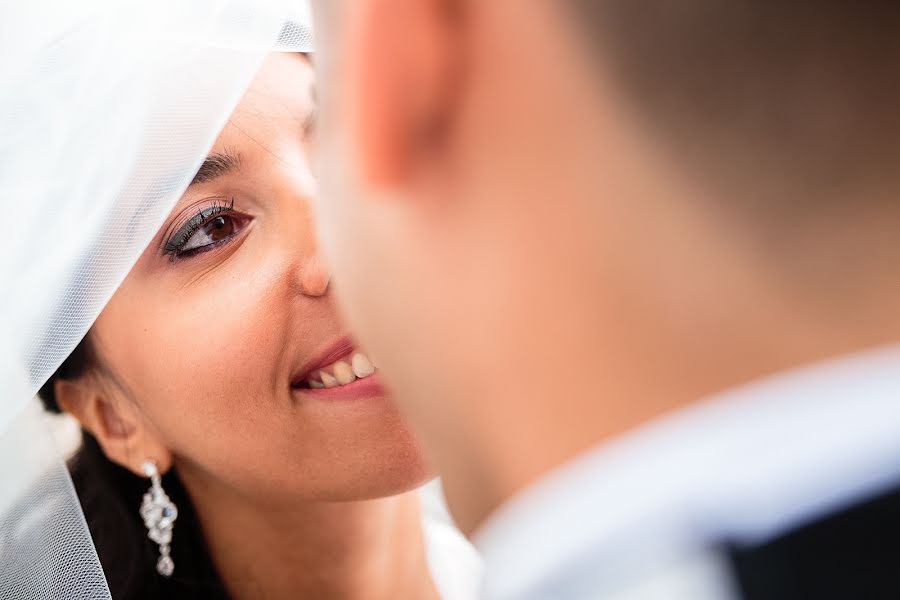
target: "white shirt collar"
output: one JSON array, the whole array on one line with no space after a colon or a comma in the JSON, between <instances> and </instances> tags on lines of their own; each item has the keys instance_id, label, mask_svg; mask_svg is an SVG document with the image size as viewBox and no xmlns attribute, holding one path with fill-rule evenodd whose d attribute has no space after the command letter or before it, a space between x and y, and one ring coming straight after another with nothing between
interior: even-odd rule
<instances>
[{"instance_id":1,"label":"white shirt collar","mask_svg":"<svg viewBox=\"0 0 900 600\"><path fill-rule=\"evenodd\" d=\"M473 546L455 526L445 504L443 490L439 480L434 480L420 488L423 516L423 534L427 559L432 578L442 600L473 600L478 598L482 586L483 566L481 558Z\"/></svg>"},{"instance_id":2,"label":"white shirt collar","mask_svg":"<svg viewBox=\"0 0 900 600\"><path fill-rule=\"evenodd\" d=\"M503 505L475 535L475 543L484 557L487 576L485 592L488 598L512 598L523 594L590 549L607 545L611 549L649 537L709 543L726 537L745 542L762 541L818 515L897 484L900 479L900 345L824 363L771 378L706 400L601 446L549 474Z\"/></svg>"}]
</instances>

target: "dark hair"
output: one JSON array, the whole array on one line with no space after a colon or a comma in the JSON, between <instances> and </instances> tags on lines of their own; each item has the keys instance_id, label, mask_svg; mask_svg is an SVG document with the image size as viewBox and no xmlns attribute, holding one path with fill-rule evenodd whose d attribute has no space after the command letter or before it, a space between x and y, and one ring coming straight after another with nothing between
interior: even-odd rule
<instances>
[{"instance_id":1,"label":"dark hair","mask_svg":"<svg viewBox=\"0 0 900 600\"><path fill-rule=\"evenodd\" d=\"M48 411L60 414L61 410L56 399L55 386L57 381L77 378L85 374L94 363L96 359L87 334L78 344L73 351L43 385L38 392L44 406Z\"/></svg>"},{"instance_id":2,"label":"dark hair","mask_svg":"<svg viewBox=\"0 0 900 600\"><path fill-rule=\"evenodd\" d=\"M171 578L164 578L157 574L158 546L149 539L138 511L149 485L148 481L109 461L93 437L85 432L82 447L70 462L69 469L113 598L149 600L164 599L196 599L227 600L227 595L213 565L192 504L173 469L163 477L163 487L179 510L172 545L172 557L175 563L175 572Z\"/></svg>"},{"instance_id":3,"label":"dark hair","mask_svg":"<svg viewBox=\"0 0 900 600\"><path fill-rule=\"evenodd\" d=\"M84 431L82 446L69 463L69 470L113 598L126 598L130 600L183 599L227 600L227 595L213 565L190 499L173 469L163 477L163 487L179 510L171 549L176 571L171 578L163 578L156 573L158 547L147 536L139 511L142 499L149 486L148 481L115 464L107 458L95 438ZM87 335L40 390L39 394L48 411L60 412L54 391L55 381L79 377L95 366L96 357Z\"/></svg>"},{"instance_id":4,"label":"dark hair","mask_svg":"<svg viewBox=\"0 0 900 600\"><path fill-rule=\"evenodd\" d=\"M761 205L767 203L781 211L803 209L805 203L822 209L829 200L835 208L859 208L859 196L848 202L847 188L866 183L896 183L900 167L900 2L848 2L841 0L564 0L575 24L621 86L630 107L649 124L659 140L706 179L721 177L737 195L745 193L732 179L737 177L750 188L765 184L785 193L779 197L749 191Z\"/></svg>"}]
</instances>

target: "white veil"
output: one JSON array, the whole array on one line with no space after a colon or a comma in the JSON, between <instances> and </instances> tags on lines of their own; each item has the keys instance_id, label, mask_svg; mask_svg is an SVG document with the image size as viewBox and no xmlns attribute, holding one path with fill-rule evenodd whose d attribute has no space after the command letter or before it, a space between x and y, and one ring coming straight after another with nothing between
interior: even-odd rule
<instances>
[{"instance_id":1,"label":"white veil","mask_svg":"<svg viewBox=\"0 0 900 600\"><path fill-rule=\"evenodd\" d=\"M0 6L0 214L3 220L0 248L0 596L6 600L57 598L109 598L109 591L71 481L44 423L26 409L39 388L71 352L130 269L185 188L268 52L275 50L312 50L309 5L301 0L11 0Z\"/></svg>"}]
</instances>

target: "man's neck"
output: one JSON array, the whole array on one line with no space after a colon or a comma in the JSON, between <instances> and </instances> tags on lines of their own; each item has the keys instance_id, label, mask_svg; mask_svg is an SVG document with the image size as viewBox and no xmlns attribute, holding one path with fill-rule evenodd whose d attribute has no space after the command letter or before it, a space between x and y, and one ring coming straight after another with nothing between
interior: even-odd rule
<instances>
[{"instance_id":1,"label":"man's neck","mask_svg":"<svg viewBox=\"0 0 900 600\"><path fill-rule=\"evenodd\" d=\"M531 378L526 389L505 385L489 392L497 416L507 407L505 420L482 426L481 432L495 432L494 437L482 436L470 449L473 463L461 477L445 474L445 484L455 517L470 536L499 506L548 473L592 449L722 391L801 366L900 341L900 313L892 320L883 320L883 329L860 330L858 335L810 331L801 336L785 327L768 348L762 340L754 340L752 331L741 332L736 339L692 346L686 341L663 345L664 336L654 337L653 352L637 350L634 357L645 355L645 360L618 360L612 356L598 356L587 349L580 356L588 358L583 366L570 368L570 372L591 373L591 377L574 381L556 379L545 387ZM694 330L698 338L715 339L716 324L707 331ZM770 323L759 323L762 332L780 331ZM563 369L547 369L548 373L561 373ZM623 355L629 351L615 345ZM735 349L727 353L722 348Z\"/></svg>"},{"instance_id":2,"label":"man's neck","mask_svg":"<svg viewBox=\"0 0 900 600\"><path fill-rule=\"evenodd\" d=\"M346 600L408 597L438 598L427 566L421 523L421 510L417 491L380 499L340 503L308 502L280 510L270 510L222 490L211 493L208 487L191 484L191 477L183 477L196 509L215 566L230 596L238 600L261 598L284 599L303 597Z\"/></svg>"}]
</instances>

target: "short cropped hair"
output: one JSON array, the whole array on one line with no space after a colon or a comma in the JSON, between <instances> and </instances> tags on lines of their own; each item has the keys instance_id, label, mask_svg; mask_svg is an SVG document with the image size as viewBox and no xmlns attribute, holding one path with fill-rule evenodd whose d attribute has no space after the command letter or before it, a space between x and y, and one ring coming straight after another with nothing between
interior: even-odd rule
<instances>
[{"instance_id":1,"label":"short cropped hair","mask_svg":"<svg viewBox=\"0 0 900 600\"><path fill-rule=\"evenodd\" d=\"M788 193L756 196L755 201L763 205L790 197L800 210L805 202L846 204L846 190L900 180L900 2L843 0L557 0L573 7L576 26L588 35L592 49L598 52L628 101L656 134L698 168L739 178L730 183L764 181Z\"/></svg>"}]
</instances>

